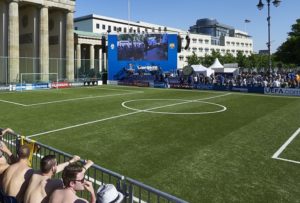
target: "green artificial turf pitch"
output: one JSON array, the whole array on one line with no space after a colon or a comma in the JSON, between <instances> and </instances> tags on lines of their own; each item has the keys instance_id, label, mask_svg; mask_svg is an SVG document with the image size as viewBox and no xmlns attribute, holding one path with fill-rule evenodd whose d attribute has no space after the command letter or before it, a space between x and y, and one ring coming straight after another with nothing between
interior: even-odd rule
<instances>
[{"instance_id":1,"label":"green artificial turf pitch","mask_svg":"<svg viewBox=\"0 0 300 203\"><path fill-rule=\"evenodd\" d=\"M271 158L300 127L300 97L282 97L222 92L189 90L141 88L112 86L91 87L38 91L30 91L7 93L0 93L0 101L1 127L11 127L18 133L71 154L76 154L85 159L90 159L99 165L191 202L299 202L300 196L300 135L295 137L282 151L276 159Z\"/></svg>"}]
</instances>

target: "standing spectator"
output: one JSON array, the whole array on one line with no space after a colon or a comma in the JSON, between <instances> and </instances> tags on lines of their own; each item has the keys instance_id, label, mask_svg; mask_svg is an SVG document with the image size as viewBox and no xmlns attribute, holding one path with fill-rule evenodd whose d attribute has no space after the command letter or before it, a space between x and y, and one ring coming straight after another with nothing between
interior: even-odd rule
<instances>
[{"instance_id":1,"label":"standing spectator","mask_svg":"<svg viewBox=\"0 0 300 203\"><path fill-rule=\"evenodd\" d=\"M84 174L89 167L92 166L93 162L89 160L88 160L86 164L83 167L77 163L75 163L71 164L64 169L62 176L64 187L63 189L59 189L53 192L53 194L51 195L49 203L54 203L83 202L89 202L86 200L81 198L76 195L76 191L82 191L85 189L90 192L91 196L90 203L95 203L96 199L92 183L84 179Z\"/></svg>"},{"instance_id":2,"label":"standing spectator","mask_svg":"<svg viewBox=\"0 0 300 203\"><path fill-rule=\"evenodd\" d=\"M50 196L55 189L62 188L63 184L61 180L57 179L51 179L53 175L62 171L66 166L79 160L80 158L79 156L75 156L70 160L61 164L57 165L57 161L55 155L46 155L46 156L42 158L40 165L40 172L34 173L31 178L29 182L29 184L24 196L24 202L27 203L44 203L48 202Z\"/></svg>"},{"instance_id":3,"label":"standing spectator","mask_svg":"<svg viewBox=\"0 0 300 203\"><path fill-rule=\"evenodd\" d=\"M18 155L19 161L9 166L5 172L3 176L2 184L3 190L5 194L11 196L16 197L19 202L22 202L24 193L28 185L29 180L32 174L33 174L33 170L28 166L29 164L28 158L30 154L30 149L25 145L24 145L20 147L18 151Z\"/></svg>"}]
</instances>

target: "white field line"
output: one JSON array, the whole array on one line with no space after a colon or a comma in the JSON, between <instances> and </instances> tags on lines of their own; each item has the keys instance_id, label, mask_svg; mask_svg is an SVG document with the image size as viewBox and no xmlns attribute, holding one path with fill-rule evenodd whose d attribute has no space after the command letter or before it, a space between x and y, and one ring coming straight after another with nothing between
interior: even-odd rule
<instances>
[{"instance_id":1,"label":"white field line","mask_svg":"<svg viewBox=\"0 0 300 203\"><path fill-rule=\"evenodd\" d=\"M143 110L138 110L141 112L145 112L159 109L167 107L170 107L183 104L195 102L200 101L207 100L211 99L225 96L230 95L230 93L226 93L228 94L214 96L206 98L194 100L186 101L181 102L167 105L155 107L149 109Z\"/></svg>"},{"instance_id":2,"label":"white field line","mask_svg":"<svg viewBox=\"0 0 300 203\"><path fill-rule=\"evenodd\" d=\"M26 105L26 107L41 105L49 104L58 103L73 101L82 100L89 99L100 98L104 97L117 96L127 95L132 94L136 94L132 92L133 93L126 93L114 94L108 95L92 96L84 97L76 98L61 100L46 102L37 103L33 104ZM140 91L139 93L141 93Z\"/></svg>"},{"instance_id":3,"label":"white field line","mask_svg":"<svg viewBox=\"0 0 300 203\"><path fill-rule=\"evenodd\" d=\"M119 115L110 117L97 120L87 122L79 124L66 127L53 130L48 131L26 136L26 138L30 138L46 134L49 134L55 132L61 131L78 127L87 125L96 123L101 122L118 118L127 116L132 115L143 112L148 111L154 110L160 108L161 108L178 105L185 103L188 103L193 102L198 100L190 100L192 101L186 102L181 102L179 103L166 105L158 107L155 107L143 110L140 110L133 112ZM216 98L218 97L230 95L230 93L227 94L214 96L212 97L200 99L199 100L206 100Z\"/></svg>"},{"instance_id":4,"label":"white field line","mask_svg":"<svg viewBox=\"0 0 300 203\"><path fill-rule=\"evenodd\" d=\"M272 157L272 158L277 159L278 159L279 156L284 150L293 140L300 132L300 128L298 128L290 138L276 151Z\"/></svg>"},{"instance_id":5,"label":"white field line","mask_svg":"<svg viewBox=\"0 0 300 203\"><path fill-rule=\"evenodd\" d=\"M135 111L137 112L133 112L119 115L106 118L92 121L87 122L71 126L66 127L53 130L44 132L31 135L25 137L29 138L38 136L51 133L65 130L74 128L82 126L91 124L100 122L113 119L122 117L134 114L141 112L142 111Z\"/></svg>"},{"instance_id":6,"label":"white field line","mask_svg":"<svg viewBox=\"0 0 300 203\"><path fill-rule=\"evenodd\" d=\"M293 163L300 164L300 162L298 161L291 160L282 158L277 158L279 157L275 158L273 159L275 159L284 161Z\"/></svg>"},{"instance_id":7,"label":"white field line","mask_svg":"<svg viewBox=\"0 0 300 203\"><path fill-rule=\"evenodd\" d=\"M0 100L0 102L8 103L20 106L27 107L42 105L48 104L59 103L73 101L89 99L100 98L104 97L117 96L127 95L131 94L140 93L144 93L141 91L134 91L136 92L131 91L131 93L124 93L116 94L106 95L94 96L82 97L69 99L61 100L52 101L48 102L44 102L31 104L25 104L14 102L9 101L5 100Z\"/></svg>"},{"instance_id":8,"label":"white field line","mask_svg":"<svg viewBox=\"0 0 300 203\"><path fill-rule=\"evenodd\" d=\"M27 105L15 102L8 101L6 100L2 100L1 98L0 102L8 103L20 106L27 107Z\"/></svg>"}]
</instances>

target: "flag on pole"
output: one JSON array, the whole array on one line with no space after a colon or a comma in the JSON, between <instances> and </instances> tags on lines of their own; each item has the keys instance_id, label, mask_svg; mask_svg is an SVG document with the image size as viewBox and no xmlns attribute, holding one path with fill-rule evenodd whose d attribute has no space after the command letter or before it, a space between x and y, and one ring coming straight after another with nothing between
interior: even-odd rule
<instances>
[{"instance_id":1,"label":"flag on pole","mask_svg":"<svg viewBox=\"0 0 300 203\"><path fill-rule=\"evenodd\" d=\"M245 19L244 23L245 22L246 23L250 23L251 21L249 19Z\"/></svg>"}]
</instances>

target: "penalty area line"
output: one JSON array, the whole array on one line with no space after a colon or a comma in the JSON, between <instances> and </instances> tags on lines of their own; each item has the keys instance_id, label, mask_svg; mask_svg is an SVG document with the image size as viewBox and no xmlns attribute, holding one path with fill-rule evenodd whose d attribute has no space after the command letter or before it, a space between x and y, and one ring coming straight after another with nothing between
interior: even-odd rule
<instances>
[{"instance_id":1,"label":"penalty area line","mask_svg":"<svg viewBox=\"0 0 300 203\"><path fill-rule=\"evenodd\" d=\"M273 154L272 158L276 159L280 159L283 160L282 158L278 158L279 156L285 149L295 138L300 132L300 128L298 128L294 133L281 147Z\"/></svg>"},{"instance_id":2,"label":"penalty area line","mask_svg":"<svg viewBox=\"0 0 300 203\"><path fill-rule=\"evenodd\" d=\"M285 158L279 158L279 157L277 157L273 159L281 160L282 161L290 162L290 163L296 163L296 164L300 164L300 162L299 161L289 160L289 159L285 159ZM273 158L273 157L272 157Z\"/></svg>"}]
</instances>

